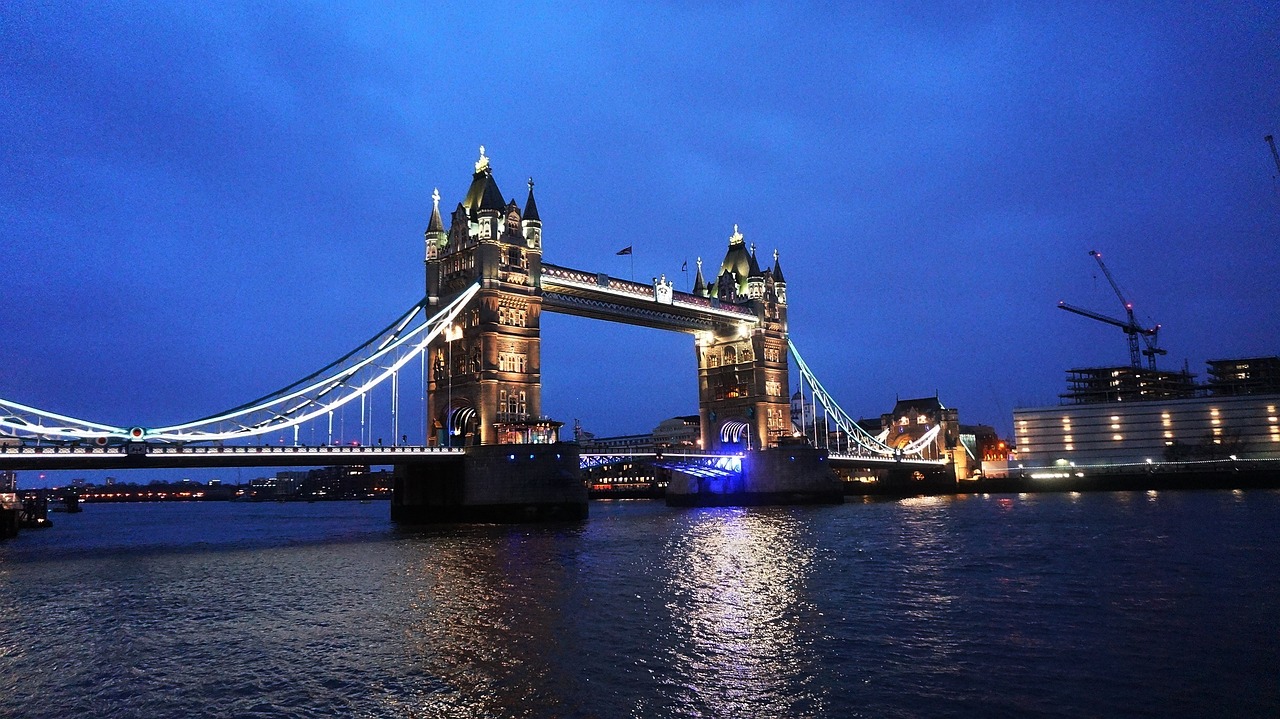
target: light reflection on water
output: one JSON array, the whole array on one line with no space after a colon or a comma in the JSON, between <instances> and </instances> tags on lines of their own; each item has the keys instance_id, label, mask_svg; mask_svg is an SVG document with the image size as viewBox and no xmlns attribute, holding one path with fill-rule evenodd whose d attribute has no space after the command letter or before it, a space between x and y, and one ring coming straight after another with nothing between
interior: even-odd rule
<instances>
[{"instance_id":1,"label":"light reflection on water","mask_svg":"<svg viewBox=\"0 0 1280 719\"><path fill-rule=\"evenodd\" d=\"M1276 716L1280 707L1278 620L1280 492L1162 492L1154 502L1143 493L1008 495L855 502L840 507L676 510L651 502L596 503L585 523L529 527L472 526L400 533L388 522L386 505L98 505L0 547L0 716L223 717L704 717L1161 716Z\"/></svg>"},{"instance_id":2,"label":"light reflection on water","mask_svg":"<svg viewBox=\"0 0 1280 719\"><path fill-rule=\"evenodd\" d=\"M665 545L668 605L673 621L668 682L672 686L676 713L688 716L807 716L819 714L824 706L807 681L806 664L814 659L803 643L799 626L807 613L817 613L804 597L814 551L812 540L798 536L803 529L795 514L740 509L719 509L690 513L685 532L671 537Z\"/></svg>"}]
</instances>

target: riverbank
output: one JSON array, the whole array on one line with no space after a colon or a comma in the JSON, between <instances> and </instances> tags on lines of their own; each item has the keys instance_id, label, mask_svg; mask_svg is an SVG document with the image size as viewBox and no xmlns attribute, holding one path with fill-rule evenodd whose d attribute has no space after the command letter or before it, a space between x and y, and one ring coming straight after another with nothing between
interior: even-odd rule
<instances>
[{"instance_id":1,"label":"riverbank","mask_svg":"<svg viewBox=\"0 0 1280 719\"><path fill-rule=\"evenodd\" d=\"M1038 471L1010 477L963 480L922 480L896 484L866 483L846 483L846 496L908 496L966 494L1066 492L1146 491L1262 489L1280 489L1280 470L1255 468L1163 471L1157 466L1147 471L1080 472L1076 471Z\"/></svg>"}]
</instances>

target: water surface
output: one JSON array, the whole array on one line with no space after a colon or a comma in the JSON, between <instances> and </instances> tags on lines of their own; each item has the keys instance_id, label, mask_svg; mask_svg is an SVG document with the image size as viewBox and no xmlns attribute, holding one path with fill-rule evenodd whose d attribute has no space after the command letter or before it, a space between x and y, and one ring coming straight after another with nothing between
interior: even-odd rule
<instances>
[{"instance_id":1,"label":"water surface","mask_svg":"<svg viewBox=\"0 0 1280 719\"><path fill-rule=\"evenodd\" d=\"M385 503L212 503L88 505L81 515L55 515L54 529L26 531L0 548L0 716L210 717L703 717L1275 716L1280 710L1280 492L1166 492L980 496L856 502L836 507L679 510L644 501L593 503L586 523L532 526L453 526L418 532L396 531Z\"/></svg>"}]
</instances>

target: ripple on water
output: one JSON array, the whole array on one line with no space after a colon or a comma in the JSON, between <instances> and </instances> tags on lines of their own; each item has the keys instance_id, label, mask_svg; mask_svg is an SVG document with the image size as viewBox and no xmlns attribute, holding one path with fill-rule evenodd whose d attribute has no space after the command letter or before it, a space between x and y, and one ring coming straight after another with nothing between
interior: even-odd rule
<instances>
[{"instance_id":1,"label":"ripple on water","mask_svg":"<svg viewBox=\"0 0 1280 719\"><path fill-rule=\"evenodd\" d=\"M923 716L1276 715L1280 653L1275 640L1280 493L1132 495L1053 495L858 503L839 507L673 510L651 503L595 504L586 523L537 527L448 527L420 533L395 531L386 520L386 505L150 506L91 507L50 529L0 546L0 716L303 717Z\"/></svg>"}]
</instances>

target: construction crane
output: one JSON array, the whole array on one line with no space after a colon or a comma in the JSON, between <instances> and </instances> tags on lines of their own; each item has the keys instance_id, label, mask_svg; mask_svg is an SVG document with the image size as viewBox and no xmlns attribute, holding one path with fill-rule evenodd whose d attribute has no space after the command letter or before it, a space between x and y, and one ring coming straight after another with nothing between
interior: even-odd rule
<instances>
[{"instance_id":1,"label":"construction crane","mask_svg":"<svg viewBox=\"0 0 1280 719\"><path fill-rule=\"evenodd\" d=\"M1144 327L1136 321L1131 303L1125 297L1118 284L1104 263L1101 254L1093 249L1088 254L1095 259L1117 296L1125 307L1127 319L1121 320L1059 301L1058 308L1121 328L1126 335L1128 341L1131 367L1140 368L1142 355L1147 357L1149 370L1156 370L1156 356L1166 354L1166 350L1158 348L1159 323L1149 329ZM1140 348L1139 336L1146 345L1145 349Z\"/></svg>"}]
</instances>

